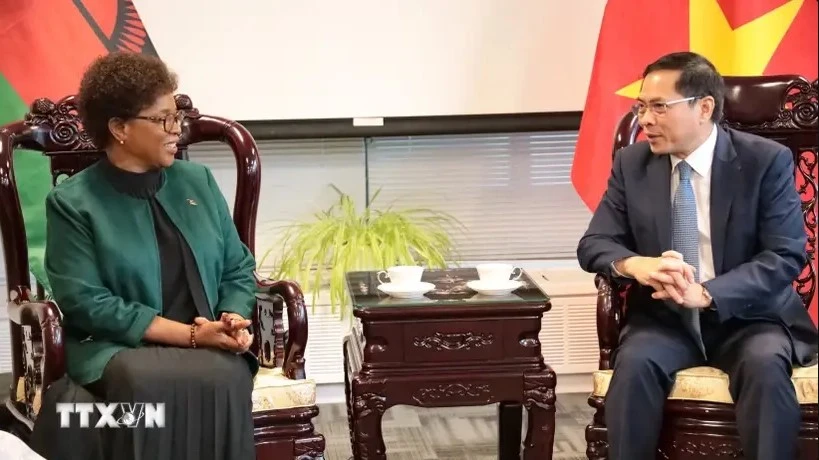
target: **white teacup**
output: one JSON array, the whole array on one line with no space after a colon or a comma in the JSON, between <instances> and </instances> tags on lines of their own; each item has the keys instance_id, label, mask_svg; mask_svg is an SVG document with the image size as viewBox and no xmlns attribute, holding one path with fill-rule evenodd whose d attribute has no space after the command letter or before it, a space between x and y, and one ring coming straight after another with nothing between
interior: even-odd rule
<instances>
[{"instance_id":1,"label":"white teacup","mask_svg":"<svg viewBox=\"0 0 819 460\"><path fill-rule=\"evenodd\" d=\"M384 271L378 272L377 276L379 283L385 283L390 282L397 285L420 283L424 268L420 266L393 266ZM382 280L382 275L385 275L389 281Z\"/></svg>"},{"instance_id":2,"label":"white teacup","mask_svg":"<svg viewBox=\"0 0 819 460\"><path fill-rule=\"evenodd\" d=\"M492 283L501 282L506 282L510 280L518 280L523 274L523 270L510 264L494 263L490 263L488 264L480 264L476 266L480 281Z\"/></svg>"}]
</instances>

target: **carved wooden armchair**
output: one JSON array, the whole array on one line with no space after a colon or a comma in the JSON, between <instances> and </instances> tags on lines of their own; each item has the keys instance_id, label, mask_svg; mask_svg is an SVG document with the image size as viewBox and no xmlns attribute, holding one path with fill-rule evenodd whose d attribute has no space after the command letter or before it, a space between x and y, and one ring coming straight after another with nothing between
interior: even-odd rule
<instances>
[{"instance_id":1,"label":"carved wooden armchair","mask_svg":"<svg viewBox=\"0 0 819 460\"><path fill-rule=\"evenodd\" d=\"M10 394L1 417L9 426L4 428L27 440L39 409L42 391L65 373L65 365L60 310L54 302L44 301L43 288L37 283L37 297L32 295L25 228L13 167L13 149L18 148L40 151L50 159L53 184L62 176L74 174L97 161L104 153L96 148L81 127L72 95L55 103L45 98L35 101L25 119L0 128L0 227L5 256L13 367ZM254 382L253 409L257 458L270 460L322 458L325 444L323 436L314 432L312 419L319 414L315 402L315 382L305 378L304 356L308 335L307 313L301 290L295 282L266 280L257 276L258 289L257 302L253 317L254 339L252 350L258 357L262 367ZM199 114L187 96L176 95L177 108L186 112L177 157L181 160L188 160L188 146L199 142L216 141L226 143L235 155L238 182L233 217L241 240L254 252L256 214L259 201L261 168L257 147L251 135L243 126L230 120ZM289 331L285 332L283 325L283 310L287 308Z\"/></svg>"},{"instance_id":2,"label":"carved wooden armchair","mask_svg":"<svg viewBox=\"0 0 819 460\"><path fill-rule=\"evenodd\" d=\"M816 295L817 177L817 109L817 81L811 83L799 76L785 75L758 77L726 77L725 126L765 136L788 146L794 152L796 184L802 199L802 207L808 239L807 247L808 261L795 285L807 308ZM727 375L716 368L699 367L680 371L665 407L664 422L657 455L661 459L742 458ZM606 394L612 374L610 358L618 346L628 286L617 285L598 273L597 326L600 351L599 369L594 376L594 389L588 402L596 411L592 423L586 427L587 453L588 459L606 459L608 446L604 415ZM817 366L795 369L792 380L796 388L802 415L800 438L801 459L816 459L819 433L819 407L817 403ZM613 153L635 142L640 131L635 115L628 113L621 119L616 132Z\"/></svg>"}]
</instances>

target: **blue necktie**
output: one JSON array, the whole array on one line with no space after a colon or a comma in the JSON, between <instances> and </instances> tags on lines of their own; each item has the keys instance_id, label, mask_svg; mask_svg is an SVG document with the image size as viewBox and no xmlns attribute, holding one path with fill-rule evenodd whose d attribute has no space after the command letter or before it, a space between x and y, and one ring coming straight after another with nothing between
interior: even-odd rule
<instances>
[{"instance_id":1,"label":"blue necktie","mask_svg":"<svg viewBox=\"0 0 819 460\"><path fill-rule=\"evenodd\" d=\"M686 162L681 160L676 167L679 174L679 183L673 200L672 215L673 249L683 255L684 261L695 268L695 279L699 282L699 235L697 221L696 201L691 181L692 167ZM705 352L702 338L699 315L699 310L677 306L684 323L694 337L704 354Z\"/></svg>"}]
</instances>

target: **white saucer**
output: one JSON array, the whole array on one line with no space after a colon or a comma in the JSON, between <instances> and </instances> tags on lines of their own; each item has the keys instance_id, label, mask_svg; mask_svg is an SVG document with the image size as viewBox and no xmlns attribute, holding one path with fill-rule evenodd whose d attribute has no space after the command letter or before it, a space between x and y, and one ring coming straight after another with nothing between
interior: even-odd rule
<instances>
[{"instance_id":1,"label":"white saucer","mask_svg":"<svg viewBox=\"0 0 819 460\"><path fill-rule=\"evenodd\" d=\"M419 282L417 283L406 284L384 283L379 285L378 289L382 292L396 298L409 299L421 298L427 293L435 289L435 284L424 282Z\"/></svg>"},{"instance_id":2,"label":"white saucer","mask_svg":"<svg viewBox=\"0 0 819 460\"><path fill-rule=\"evenodd\" d=\"M466 286L482 295L491 296L502 296L510 294L513 291L519 288L524 284L520 281L512 280L496 282L489 282L478 280L468 281Z\"/></svg>"}]
</instances>

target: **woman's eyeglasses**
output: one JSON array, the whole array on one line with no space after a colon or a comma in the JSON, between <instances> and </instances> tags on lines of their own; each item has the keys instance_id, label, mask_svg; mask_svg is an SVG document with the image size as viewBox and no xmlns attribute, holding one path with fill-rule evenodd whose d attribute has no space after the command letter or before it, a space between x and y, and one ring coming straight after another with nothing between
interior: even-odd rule
<instances>
[{"instance_id":1,"label":"woman's eyeglasses","mask_svg":"<svg viewBox=\"0 0 819 460\"><path fill-rule=\"evenodd\" d=\"M178 112L165 115L166 116L135 116L131 118L140 119L162 124L163 128L167 133L171 132L177 122L180 126L185 117L185 111L178 111Z\"/></svg>"}]
</instances>

